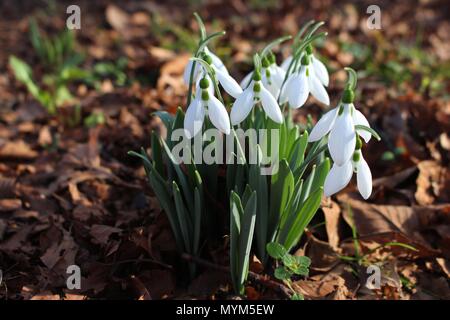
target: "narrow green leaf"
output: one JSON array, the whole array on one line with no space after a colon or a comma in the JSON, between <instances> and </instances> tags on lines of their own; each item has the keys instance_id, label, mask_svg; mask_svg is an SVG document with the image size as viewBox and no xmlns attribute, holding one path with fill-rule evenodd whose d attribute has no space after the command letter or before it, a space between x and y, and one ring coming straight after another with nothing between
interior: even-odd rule
<instances>
[{"instance_id":1,"label":"narrow green leaf","mask_svg":"<svg viewBox=\"0 0 450 320\"><path fill-rule=\"evenodd\" d=\"M295 221L292 226L285 226L289 227L289 231L287 235L286 239L280 239L284 245L287 249L289 251L294 247L300 238L304 231L304 230L311 220L320 206L323 188L321 187L312 193L309 197L304 203L299 210Z\"/></svg>"},{"instance_id":2,"label":"narrow green leaf","mask_svg":"<svg viewBox=\"0 0 450 320\"><path fill-rule=\"evenodd\" d=\"M174 197L176 210L181 232L185 245L185 249L187 253L192 253L192 238L193 230L192 223L189 218L189 214L186 211L186 209L182 199L181 193L175 181L173 181L172 186L173 193Z\"/></svg>"},{"instance_id":3,"label":"narrow green leaf","mask_svg":"<svg viewBox=\"0 0 450 320\"><path fill-rule=\"evenodd\" d=\"M249 265L249 261L250 253L253 237L256 218L256 213L257 199L256 192L253 190L252 194L248 200L244 210L244 213L242 218L240 238L239 247L239 263L240 279L240 283L242 286L247 277Z\"/></svg>"}]
</instances>

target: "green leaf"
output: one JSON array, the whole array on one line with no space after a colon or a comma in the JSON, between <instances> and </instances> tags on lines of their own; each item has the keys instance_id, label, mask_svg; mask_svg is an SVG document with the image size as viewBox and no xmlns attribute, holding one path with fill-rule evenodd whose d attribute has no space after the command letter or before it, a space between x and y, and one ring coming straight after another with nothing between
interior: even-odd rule
<instances>
[{"instance_id":1,"label":"green leaf","mask_svg":"<svg viewBox=\"0 0 450 320\"><path fill-rule=\"evenodd\" d=\"M298 293L294 293L291 297L291 300L304 300L304 296L302 294Z\"/></svg>"},{"instance_id":2,"label":"green leaf","mask_svg":"<svg viewBox=\"0 0 450 320\"><path fill-rule=\"evenodd\" d=\"M230 269L232 281L236 292L240 292L241 288L239 278L238 266L239 260L239 240L241 225L240 221L243 214L243 210L241 202L239 196L233 191L231 191L230 198Z\"/></svg>"},{"instance_id":3,"label":"green leaf","mask_svg":"<svg viewBox=\"0 0 450 320\"><path fill-rule=\"evenodd\" d=\"M171 130L173 122L174 122L174 116L165 111L157 111L151 114L159 117L164 124L166 128L168 131L168 137L169 135L169 131Z\"/></svg>"},{"instance_id":4,"label":"green leaf","mask_svg":"<svg viewBox=\"0 0 450 320\"><path fill-rule=\"evenodd\" d=\"M304 231L304 230L309 223L316 212L320 205L322 194L323 188L321 187L312 193L301 207L297 215L293 225L285 226L288 230L286 238L280 239L280 242L282 242L289 252L296 244L300 238Z\"/></svg>"},{"instance_id":5,"label":"green leaf","mask_svg":"<svg viewBox=\"0 0 450 320\"><path fill-rule=\"evenodd\" d=\"M158 172L161 176L164 176L164 165L163 161L161 145L159 139L159 138L155 132L153 131L151 134L151 154L153 162L153 164Z\"/></svg>"},{"instance_id":6,"label":"green leaf","mask_svg":"<svg viewBox=\"0 0 450 320\"><path fill-rule=\"evenodd\" d=\"M282 261L285 266L290 269L292 267L296 265L296 261L293 255L289 254L287 254L282 257Z\"/></svg>"},{"instance_id":7,"label":"green leaf","mask_svg":"<svg viewBox=\"0 0 450 320\"><path fill-rule=\"evenodd\" d=\"M249 183L253 190L257 191L257 213L255 230L256 236L256 243L258 251L258 256L260 260L264 263L266 259L266 247L268 227L268 184L266 176L261 175L260 167L255 164L249 165Z\"/></svg>"},{"instance_id":8,"label":"green leaf","mask_svg":"<svg viewBox=\"0 0 450 320\"><path fill-rule=\"evenodd\" d=\"M160 138L160 142L164 149L167 156L171 162L172 167L174 168L178 178L181 188L183 191L184 195L190 214L193 214L194 210L194 206L192 201L193 197L193 192L192 187L189 183L182 169L180 164L178 164L176 160L168 146L164 140Z\"/></svg>"},{"instance_id":9,"label":"green leaf","mask_svg":"<svg viewBox=\"0 0 450 320\"><path fill-rule=\"evenodd\" d=\"M240 283L243 284L247 277L249 265L249 260L254 231L256 216L257 197L255 191L253 191L245 206L244 213L242 218L240 238L239 249L239 261L240 279Z\"/></svg>"},{"instance_id":10,"label":"green leaf","mask_svg":"<svg viewBox=\"0 0 450 320\"><path fill-rule=\"evenodd\" d=\"M308 276L309 272L309 268L301 265L296 265L289 269L294 273L294 274L304 276Z\"/></svg>"},{"instance_id":11,"label":"green leaf","mask_svg":"<svg viewBox=\"0 0 450 320\"><path fill-rule=\"evenodd\" d=\"M271 242L267 244L266 248L268 253L272 258L277 259L281 259L286 255L287 251L281 244L275 242Z\"/></svg>"},{"instance_id":12,"label":"green leaf","mask_svg":"<svg viewBox=\"0 0 450 320\"><path fill-rule=\"evenodd\" d=\"M9 63L14 73L16 78L21 82L25 84L31 81L32 71L29 65L22 60L12 55L9 59Z\"/></svg>"},{"instance_id":13,"label":"green leaf","mask_svg":"<svg viewBox=\"0 0 450 320\"><path fill-rule=\"evenodd\" d=\"M274 47L280 44L285 41L289 40L293 37L291 35L287 35L287 36L280 37L276 39L271 42L263 49L261 53L261 57L263 57L269 53Z\"/></svg>"},{"instance_id":14,"label":"green leaf","mask_svg":"<svg viewBox=\"0 0 450 320\"><path fill-rule=\"evenodd\" d=\"M201 18L197 13L198 12L194 12L194 16L196 19L199 27L201 39L202 42L206 37L206 29L202 19Z\"/></svg>"},{"instance_id":15,"label":"green leaf","mask_svg":"<svg viewBox=\"0 0 450 320\"><path fill-rule=\"evenodd\" d=\"M194 190L194 196L195 194L194 203L194 210L195 214L194 219L194 228L193 233L194 231L193 248L193 253L196 254L198 253L199 247L201 230L202 210L203 205L202 201L202 197L201 195L198 187L197 186Z\"/></svg>"},{"instance_id":16,"label":"green leaf","mask_svg":"<svg viewBox=\"0 0 450 320\"><path fill-rule=\"evenodd\" d=\"M271 186L270 203L269 227L268 240L271 241L278 227L280 219L294 191L294 178L292 173L286 160L282 160L279 165L278 173L272 176Z\"/></svg>"},{"instance_id":17,"label":"green leaf","mask_svg":"<svg viewBox=\"0 0 450 320\"><path fill-rule=\"evenodd\" d=\"M182 199L181 193L175 181L173 181L172 186L173 193L175 201L175 205L178 219L182 236L184 241L185 247L186 252L192 253L192 238L193 230L192 223L189 218L189 214L186 211L186 209Z\"/></svg>"},{"instance_id":18,"label":"green leaf","mask_svg":"<svg viewBox=\"0 0 450 320\"><path fill-rule=\"evenodd\" d=\"M368 132L379 141L381 140L381 138L377 132L373 129L369 127L362 125L355 125L355 129L358 130L363 130Z\"/></svg>"},{"instance_id":19,"label":"green leaf","mask_svg":"<svg viewBox=\"0 0 450 320\"><path fill-rule=\"evenodd\" d=\"M311 259L309 257L305 256L294 256L296 263L297 264L301 266L303 266L307 268L311 265Z\"/></svg>"},{"instance_id":20,"label":"green leaf","mask_svg":"<svg viewBox=\"0 0 450 320\"><path fill-rule=\"evenodd\" d=\"M291 278L292 274L292 273L285 268L286 267L281 266L277 268L276 267L274 274L275 277L280 280L287 280Z\"/></svg>"}]
</instances>

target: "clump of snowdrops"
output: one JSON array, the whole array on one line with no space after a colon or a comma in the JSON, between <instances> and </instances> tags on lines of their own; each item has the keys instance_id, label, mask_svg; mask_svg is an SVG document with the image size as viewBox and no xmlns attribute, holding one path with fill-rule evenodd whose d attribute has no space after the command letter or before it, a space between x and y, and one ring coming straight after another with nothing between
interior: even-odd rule
<instances>
[{"instance_id":1,"label":"clump of snowdrops","mask_svg":"<svg viewBox=\"0 0 450 320\"><path fill-rule=\"evenodd\" d=\"M358 189L365 200L370 196L372 188L371 172L362 154L362 147L373 136L379 138L362 113L356 109L354 104L357 76L354 70L347 68L349 78L338 104L325 113L312 129L308 124L297 124L292 121L291 110L302 107L310 95L325 109L330 108L330 100L326 89L329 83L328 68L314 55L314 43L327 36L325 32L317 33L323 22L309 21L293 39L292 54L279 66L273 51L281 42L291 40L291 35L277 39L253 56L254 68L239 84L230 74L221 59L208 49L208 44L226 33L219 32L208 35L200 17L194 13L200 28L200 40L196 51L186 67L184 77L189 90L185 111L180 107L175 115L157 111L168 132L164 138L153 132L151 136L151 156L144 150L130 153L142 159L150 184L168 218L179 252L197 257L208 254L205 249L227 237L229 245L229 265L233 287L237 293L243 293L251 255L255 255L270 271L270 258L266 248L279 244L288 253L297 246L304 231L319 208L323 196L330 196L345 188L355 171ZM191 276L195 276L196 264L190 261L187 265ZM302 272L295 274L307 275L308 264L296 266Z\"/></svg>"}]
</instances>

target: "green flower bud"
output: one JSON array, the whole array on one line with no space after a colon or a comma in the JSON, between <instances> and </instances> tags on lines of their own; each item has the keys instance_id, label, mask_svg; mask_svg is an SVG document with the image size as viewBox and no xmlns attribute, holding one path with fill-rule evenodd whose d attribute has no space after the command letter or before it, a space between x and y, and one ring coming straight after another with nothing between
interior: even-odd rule
<instances>
[{"instance_id":1,"label":"green flower bud","mask_svg":"<svg viewBox=\"0 0 450 320\"><path fill-rule=\"evenodd\" d=\"M356 135L356 144L355 148L356 150L360 150L362 147L362 142L359 136L360 135Z\"/></svg>"},{"instance_id":2,"label":"green flower bud","mask_svg":"<svg viewBox=\"0 0 450 320\"><path fill-rule=\"evenodd\" d=\"M201 97L203 101L208 101L209 99L209 94L207 90L202 90L202 95Z\"/></svg>"},{"instance_id":3,"label":"green flower bud","mask_svg":"<svg viewBox=\"0 0 450 320\"><path fill-rule=\"evenodd\" d=\"M267 69L266 68L265 73L267 78L270 78L271 75L269 70Z\"/></svg>"},{"instance_id":4,"label":"green flower bud","mask_svg":"<svg viewBox=\"0 0 450 320\"><path fill-rule=\"evenodd\" d=\"M256 81L260 81L261 79L261 73L259 71L255 71L253 74L253 80Z\"/></svg>"},{"instance_id":5,"label":"green flower bud","mask_svg":"<svg viewBox=\"0 0 450 320\"><path fill-rule=\"evenodd\" d=\"M200 88L203 89L207 89L209 86L209 80L206 78L202 78L200 81Z\"/></svg>"},{"instance_id":6,"label":"green flower bud","mask_svg":"<svg viewBox=\"0 0 450 320\"><path fill-rule=\"evenodd\" d=\"M259 92L261 91L261 87L260 83L255 83L253 87L253 91L255 92Z\"/></svg>"},{"instance_id":7,"label":"green flower bud","mask_svg":"<svg viewBox=\"0 0 450 320\"><path fill-rule=\"evenodd\" d=\"M302 65L306 65L305 66L310 64L310 59L309 55L303 55L301 62Z\"/></svg>"},{"instance_id":8,"label":"green flower bud","mask_svg":"<svg viewBox=\"0 0 450 320\"><path fill-rule=\"evenodd\" d=\"M354 161L356 163L360 161L361 155L359 151L355 152L354 151L353 158L353 163Z\"/></svg>"},{"instance_id":9,"label":"green flower bud","mask_svg":"<svg viewBox=\"0 0 450 320\"><path fill-rule=\"evenodd\" d=\"M210 55L205 54L203 58L204 61L210 65L212 64L212 59Z\"/></svg>"},{"instance_id":10,"label":"green flower bud","mask_svg":"<svg viewBox=\"0 0 450 320\"><path fill-rule=\"evenodd\" d=\"M270 64L268 59L265 57L264 57L261 62L262 62L263 69L264 68L268 68Z\"/></svg>"},{"instance_id":11,"label":"green flower bud","mask_svg":"<svg viewBox=\"0 0 450 320\"><path fill-rule=\"evenodd\" d=\"M275 55L271 52L270 54L269 52L268 58L270 65L273 64L277 63L276 62L276 58Z\"/></svg>"},{"instance_id":12,"label":"green flower bud","mask_svg":"<svg viewBox=\"0 0 450 320\"><path fill-rule=\"evenodd\" d=\"M312 54L313 49L311 44L309 44L305 49L305 50L308 55Z\"/></svg>"},{"instance_id":13,"label":"green flower bud","mask_svg":"<svg viewBox=\"0 0 450 320\"><path fill-rule=\"evenodd\" d=\"M349 103L353 103L354 101L355 95L353 90L347 88L346 90L345 88L343 95L342 102L347 104Z\"/></svg>"}]
</instances>

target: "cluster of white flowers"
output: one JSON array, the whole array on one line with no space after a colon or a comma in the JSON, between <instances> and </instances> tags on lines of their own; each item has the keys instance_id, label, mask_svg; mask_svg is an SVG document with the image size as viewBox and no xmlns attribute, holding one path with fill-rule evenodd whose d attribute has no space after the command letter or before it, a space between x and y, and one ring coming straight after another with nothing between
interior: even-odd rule
<instances>
[{"instance_id":1,"label":"cluster of white flowers","mask_svg":"<svg viewBox=\"0 0 450 320\"><path fill-rule=\"evenodd\" d=\"M214 126L226 135L230 134L231 129L230 124L237 125L246 119L255 105L260 103L264 111L270 119L277 123L283 123L283 116L279 104L287 103L291 108L299 108L304 105L310 93L317 100L329 107L330 101L326 88L329 83L329 76L325 65L313 55L311 45L308 45L300 57L294 61L292 56L287 58L280 67L276 63L275 55L271 52L262 58L260 68L249 73L239 85L230 75L222 61L205 47L201 57L213 69L213 76L210 75L202 64L197 62L193 71L194 60L190 60L184 72L184 79L187 84L196 83L196 93L186 112L184 126L187 138L191 138L201 131L206 114ZM354 171L357 176L357 186L363 198L367 199L372 191L372 178L370 170L361 153L362 142L360 135L367 144L371 137L371 132L355 128L356 124L369 128L369 123L363 114L354 108L354 88L347 86L342 99L338 106L322 116L310 133L309 142L316 142L328 134L328 149L334 163L325 181L324 192L327 197L341 190L349 183ZM230 117L222 102L214 96L215 88L219 83L230 96L236 99L231 110Z\"/></svg>"},{"instance_id":2,"label":"cluster of white flowers","mask_svg":"<svg viewBox=\"0 0 450 320\"><path fill-rule=\"evenodd\" d=\"M341 190L348 184L351 179L353 171L357 173L357 183L358 189L363 198L367 199L370 195L372 191L372 175L367 163L362 156L361 150L362 142L360 138L361 136L366 143L372 138L369 132L359 129L355 129L355 125L361 125L366 127L370 127L368 122L364 115L354 107L353 103L354 97L354 93L352 89L348 88L344 91L342 102L335 108L327 112L317 123L311 132L309 138L309 142L318 141L328 134L328 146L329 152L333 160L333 166L326 178L324 186L324 192L327 197Z\"/></svg>"}]
</instances>

